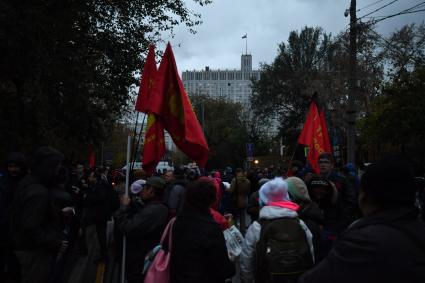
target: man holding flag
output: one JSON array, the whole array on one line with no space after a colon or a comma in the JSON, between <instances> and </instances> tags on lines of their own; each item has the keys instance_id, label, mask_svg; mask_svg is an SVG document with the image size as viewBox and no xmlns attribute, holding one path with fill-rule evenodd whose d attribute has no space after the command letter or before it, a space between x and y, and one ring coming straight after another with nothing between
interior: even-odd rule
<instances>
[{"instance_id":1,"label":"man holding flag","mask_svg":"<svg viewBox=\"0 0 425 283\"><path fill-rule=\"evenodd\" d=\"M338 196L337 200L340 213L337 227L332 227L332 234L336 237L351 223L358 218L357 193L355 187L349 185L346 181L344 177L334 170L334 165L326 124L324 110L319 112L317 105L317 93L315 93L312 101L301 133L297 142L309 147L307 158L308 162L315 172L322 179L331 183L336 189Z\"/></svg>"}]
</instances>

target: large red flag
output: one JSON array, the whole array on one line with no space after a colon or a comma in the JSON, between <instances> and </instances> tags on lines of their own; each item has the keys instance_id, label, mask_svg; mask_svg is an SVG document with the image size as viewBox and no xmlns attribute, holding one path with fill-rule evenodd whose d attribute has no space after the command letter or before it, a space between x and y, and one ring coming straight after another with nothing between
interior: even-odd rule
<instances>
[{"instance_id":1,"label":"large red flag","mask_svg":"<svg viewBox=\"0 0 425 283\"><path fill-rule=\"evenodd\" d=\"M150 113L148 116L147 129L144 142L143 155L143 161L142 168L149 174L153 174L158 163L164 155L165 153L164 128L161 121L157 119L155 114Z\"/></svg>"},{"instance_id":2,"label":"large red flag","mask_svg":"<svg viewBox=\"0 0 425 283\"><path fill-rule=\"evenodd\" d=\"M157 69L155 61L155 53L154 46L150 45L140 84L139 92L136 103L136 110L142 112L149 113L148 116L147 128L145 136L143 151L142 168L149 174L154 173L156 166L165 153L164 132L164 128L161 121L156 118L154 114L150 113L150 101L160 94L153 92L153 86L154 86L157 73Z\"/></svg>"},{"instance_id":3,"label":"large red flag","mask_svg":"<svg viewBox=\"0 0 425 283\"><path fill-rule=\"evenodd\" d=\"M321 153L328 152L324 149L330 149L329 138L325 136L325 132L327 136L327 129L323 130L323 120L320 116L316 103L312 102L310 106L304 126L297 143L307 145L309 148L307 159L308 161L316 173L319 173L318 157Z\"/></svg>"},{"instance_id":4,"label":"large red flag","mask_svg":"<svg viewBox=\"0 0 425 283\"><path fill-rule=\"evenodd\" d=\"M165 128L170 134L176 146L190 158L197 162L203 168L208 160L209 149L202 130L188 97L184 89L183 84L179 76L174 56L172 50L171 45L168 43L161 62L153 90L156 95L151 100L151 111L157 114L163 123Z\"/></svg>"},{"instance_id":5,"label":"large red flag","mask_svg":"<svg viewBox=\"0 0 425 283\"><path fill-rule=\"evenodd\" d=\"M332 149L330 143L327 127L325 115L323 108L320 112L320 116L321 126L323 134L324 142L324 151L327 152L331 153L332 151Z\"/></svg>"},{"instance_id":6,"label":"large red flag","mask_svg":"<svg viewBox=\"0 0 425 283\"><path fill-rule=\"evenodd\" d=\"M151 44L149 47L149 51L146 60L141 78L139 90L137 98L135 107L136 111L147 113L149 112L149 103L151 92L157 71L155 59L155 47Z\"/></svg>"}]
</instances>

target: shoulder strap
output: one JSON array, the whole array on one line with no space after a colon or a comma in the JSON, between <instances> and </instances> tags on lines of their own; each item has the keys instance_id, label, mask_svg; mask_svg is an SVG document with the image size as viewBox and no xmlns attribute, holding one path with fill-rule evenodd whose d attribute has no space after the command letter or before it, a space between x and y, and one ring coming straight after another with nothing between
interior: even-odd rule
<instances>
[{"instance_id":1,"label":"shoulder strap","mask_svg":"<svg viewBox=\"0 0 425 283\"><path fill-rule=\"evenodd\" d=\"M161 238L160 242L161 246L164 246L164 242L168 239L168 249L171 250L172 236L172 232L174 223L176 219L174 216L168 223L161 237Z\"/></svg>"}]
</instances>

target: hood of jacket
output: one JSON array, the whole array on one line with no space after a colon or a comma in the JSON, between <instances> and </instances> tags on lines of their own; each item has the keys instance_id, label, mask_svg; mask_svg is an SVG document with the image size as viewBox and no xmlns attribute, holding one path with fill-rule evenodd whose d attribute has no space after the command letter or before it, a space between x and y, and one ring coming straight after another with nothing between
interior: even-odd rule
<instances>
[{"instance_id":1,"label":"hood of jacket","mask_svg":"<svg viewBox=\"0 0 425 283\"><path fill-rule=\"evenodd\" d=\"M295 211L291 209L277 206L264 206L260 211L259 215L259 219L274 219L281 218L285 217L292 218L298 217L298 213Z\"/></svg>"}]
</instances>

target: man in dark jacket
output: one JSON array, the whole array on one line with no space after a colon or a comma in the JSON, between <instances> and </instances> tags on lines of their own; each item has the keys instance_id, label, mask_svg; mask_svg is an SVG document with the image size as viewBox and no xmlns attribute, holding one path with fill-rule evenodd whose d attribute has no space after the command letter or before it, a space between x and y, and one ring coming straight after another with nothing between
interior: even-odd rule
<instances>
[{"instance_id":1,"label":"man in dark jacket","mask_svg":"<svg viewBox=\"0 0 425 283\"><path fill-rule=\"evenodd\" d=\"M0 230L3 231L0 235L0 282L16 282L19 275L19 265L11 247L11 241L9 232L10 222L10 212L12 201L18 186L19 181L27 174L27 169L25 156L19 152L14 152L9 154L5 165L6 173L3 177L0 178Z\"/></svg>"},{"instance_id":2,"label":"man in dark jacket","mask_svg":"<svg viewBox=\"0 0 425 283\"><path fill-rule=\"evenodd\" d=\"M216 189L211 181L205 180L195 181L188 185L185 197L185 202L182 213L178 215L174 224L171 257L171 266L170 283L223 283L226 278L230 278L235 274L234 266L229 259L223 233L211 215L209 209L216 198Z\"/></svg>"},{"instance_id":3,"label":"man in dark jacket","mask_svg":"<svg viewBox=\"0 0 425 283\"><path fill-rule=\"evenodd\" d=\"M332 155L329 153L321 153L318 158L318 162L320 170L320 176L333 183L337 189L338 195L338 202L341 208L341 228L338 233L343 231L347 227L354 221L358 218L357 191L354 184L350 183L341 175L333 169L334 165Z\"/></svg>"},{"instance_id":4,"label":"man in dark jacket","mask_svg":"<svg viewBox=\"0 0 425 283\"><path fill-rule=\"evenodd\" d=\"M165 182L161 177L154 176L147 180L142 192L142 199L145 204L145 206L131 216L129 211L131 199L127 196L123 196L121 200L121 207L115 214L116 224L119 229L127 238L126 274L127 279L129 283L138 282L143 282L142 274L144 259L147 253L155 247L159 242L163 231L167 223L168 217L168 208L163 201Z\"/></svg>"},{"instance_id":5,"label":"man in dark jacket","mask_svg":"<svg viewBox=\"0 0 425 283\"><path fill-rule=\"evenodd\" d=\"M22 179L19 185L12 205L11 218L11 228L14 251L20 263L21 271L21 282L48 282L52 257L59 253L64 252L68 244L66 240L62 237L60 229L59 216L55 208L50 191L55 185L63 157L61 153L54 149L49 147L42 147L37 150L34 156L31 168L31 174Z\"/></svg>"},{"instance_id":6,"label":"man in dark jacket","mask_svg":"<svg viewBox=\"0 0 425 283\"><path fill-rule=\"evenodd\" d=\"M236 209L236 217L239 221L240 224L239 227L240 232L244 235L246 231L246 209L248 205L248 198L251 192L251 185L250 181L246 178L246 172L241 168L236 168L236 177L232 181L229 191L232 195Z\"/></svg>"},{"instance_id":7,"label":"man in dark jacket","mask_svg":"<svg viewBox=\"0 0 425 283\"><path fill-rule=\"evenodd\" d=\"M369 166L362 177L360 189L359 204L364 217L352 224L338 239L329 255L315 268L307 273L300 279L299 283L325 282L364 283L381 283L403 282L416 283L425 282L425 225L417 220L417 210L414 205L416 190L408 162L400 156L389 156Z\"/></svg>"}]
</instances>

